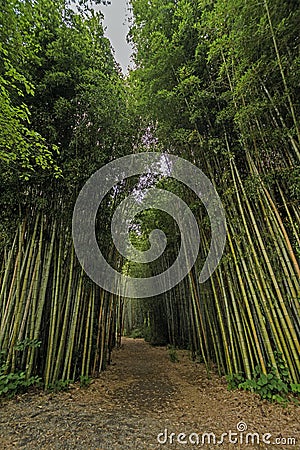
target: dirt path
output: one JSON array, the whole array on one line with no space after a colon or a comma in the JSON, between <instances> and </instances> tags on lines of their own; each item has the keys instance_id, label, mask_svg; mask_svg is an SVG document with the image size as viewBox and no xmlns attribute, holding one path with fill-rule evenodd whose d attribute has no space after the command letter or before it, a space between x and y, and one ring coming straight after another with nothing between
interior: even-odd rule
<instances>
[{"instance_id":1,"label":"dirt path","mask_svg":"<svg viewBox=\"0 0 300 450\"><path fill-rule=\"evenodd\" d=\"M259 449L300 449L300 423L299 418L300 408L293 405L286 408L260 401L256 396L243 392L228 392L224 381L215 376L208 380L203 366L190 362L187 352L178 351L179 363L171 363L166 348L152 348L142 340L123 339L122 348L114 352L112 365L87 389L74 388L67 392L49 395L43 394L27 394L14 400L4 402L0 408L0 450L20 449L95 450L107 450L192 449L196 448L244 450ZM252 438L261 442L257 445L245 442L247 432L258 433ZM222 445L217 443L221 438L222 433L229 433L229 429L237 435L226 436ZM286 438L294 438L296 442L286 443ZM241 433L243 425L248 427L246 432ZM275 439L279 439L281 444L275 444ZM160 432L161 445L157 439ZM263 435L268 433L273 436L265 436L263 441ZM206 443L201 446L202 438ZM164 444L167 434L168 442ZM214 434L217 440L214 445ZM207 436L205 433L215 433ZM241 431L237 431L238 424Z\"/></svg>"}]
</instances>

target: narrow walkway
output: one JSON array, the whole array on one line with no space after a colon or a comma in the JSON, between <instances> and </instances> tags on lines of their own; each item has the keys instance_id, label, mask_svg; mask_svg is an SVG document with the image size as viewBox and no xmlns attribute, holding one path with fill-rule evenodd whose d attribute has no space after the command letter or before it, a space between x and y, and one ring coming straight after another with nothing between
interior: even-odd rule
<instances>
[{"instance_id":1,"label":"narrow walkway","mask_svg":"<svg viewBox=\"0 0 300 450\"><path fill-rule=\"evenodd\" d=\"M300 427L299 416L300 408L293 405L284 408L261 401L256 396L240 391L228 392L225 381L215 376L208 380L203 366L190 362L187 352L178 351L179 363L170 362L168 350L164 348L152 348L142 340L123 339L122 348L113 352L113 364L87 389L81 389L76 386L69 391L56 394L27 394L13 400L4 402L0 407L0 450L20 449L35 450L106 450L193 449L197 448L210 449L278 449L300 449ZM255 439L260 439L260 445L247 445L245 441L247 433L257 433ZM219 443L222 434L231 431L237 435L232 434L230 443L228 435L224 437L224 444ZM273 436L264 438L272 444L263 443L263 435L268 433ZM286 438L292 438L297 441L284 444ZM241 433L244 426L248 432ZM281 440L279 444L275 444L275 439ZM157 440L159 433L161 445ZM202 438L206 444L201 446ZM212 433L209 437L203 433Z\"/></svg>"}]
</instances>

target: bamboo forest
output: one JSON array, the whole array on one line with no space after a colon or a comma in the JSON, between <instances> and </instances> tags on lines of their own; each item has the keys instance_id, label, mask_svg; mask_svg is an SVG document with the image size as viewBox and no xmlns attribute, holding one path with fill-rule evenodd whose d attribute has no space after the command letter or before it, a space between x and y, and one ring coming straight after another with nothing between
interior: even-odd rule
<instances>
[{"instance_id":1,"label":"bamboo forest","mask_svg":"<svg viewBox=\"0 0 300 450\"><path fill-rule=\"evenodd\" d=\"M133 0L125 4L132 64L125 72L118 61L103 21L108 8L125 9L122 0L1 0L0 28L0 449L135 449L195 447L214 449L222 442L213 439L237 428L240 433L250 427L274 435L270 442L262 440L226 441L222 449L299 448L300 342L300 2L296 0ZM153 261L125 257L116 245L111 231L115 211L125 210L127 196L141 198L145 193L166 192L186 205L199 231L199 250L193 236L186 231L185 244L197 254L189 272L172 285L145 295L101 286L90 276L74 245L74 207L82 189L98 170L107 167L107 174L113 174L114 163L150 154L185 162L204 174L223 207L226 223L226 243L218 264L203 283L198 280L212 245L213 232L206 205L188 183L170 174L165 167L159 174L142 171L119 177L115 187L108 188L93 223L98 245L107 263L128 280L155 280L176 262L183 241L182 230L176 219L177 202L167 210L158 206L139 209L128 229L131 248L146 255L152 245L151 232L158 229L166 238L165 250ZM110 407L117 423L110 426L107 414ZM62 407L71 422L59 431L65 419ZM287 441L275 442L276 432ZM51 427L51 413L58 421ZM80 431L89 422L89 432ZM182 387L182 399L176 397Z\"/></svg>"}]
</instances>

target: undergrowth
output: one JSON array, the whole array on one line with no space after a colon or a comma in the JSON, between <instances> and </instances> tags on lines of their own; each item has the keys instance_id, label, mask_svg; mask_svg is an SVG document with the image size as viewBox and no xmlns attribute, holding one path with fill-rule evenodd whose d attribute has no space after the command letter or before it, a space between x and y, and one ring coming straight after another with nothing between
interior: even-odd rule
<instances>
[{"instance_id":1,"label":"undergrowth","mask_svg":"<svg viewBox=\"0 0 300 450\"><path fill-rule=\"evenodd\" d=\"M6 353L3 349L0 353L0 397L6 397L11 398L17 394L26 392L30 386L40 386L42 379L38 376L32 376L28 377L26 371L17 369L12 372L5 362ZM41 342L35 339L27 339L18 342L13 349L16 353L16 364L18 365L22 352L29 347L40 347Z\"/></svg>"},{"instance_id":2,"label":"undergrowth","mask_svg":"<svg viewBox=\"0 0 300 450\"><path fill-rule=\"evenodd\" d=\"M179 360L176 349L174 346L170 345L168 347L170 361L174 363L180 362L179 361Z\"/></svg>"},{"instance_id":3,"label":"undergrowth","mask_svg":"<svg viewBox=\"0 0 300 450\"><path fill-rule=\"evenodd\" d=\"M41 378L37 376L33 376L28 378L27 379L26 372L19 372L7 373L7 367L3 364L0 368L0 396L5 396L10 398L19 393L26 392L30 386L36 385L40 385L41 381Z\"/></svg>"},{"instance_id":4,"label":"undergrowth","mask_svg":"<svg viewBox=\"0 0 300 450\"><path fill-rule=\"evenodd\" d=\"M238 389L242 389L259 395L263 399L279 403L285 405L290 401L300 404L296 397L300 395L300 384L296 384L291 382L289 377L289 373L281 353L277 352L275 356L276 357L277 369L269 364L267 373L263 373L262 369L258 365L254 370L252 378L248 379L241 373L232 374L226 376L229 390Z\"/></svg>"}]
</instances>

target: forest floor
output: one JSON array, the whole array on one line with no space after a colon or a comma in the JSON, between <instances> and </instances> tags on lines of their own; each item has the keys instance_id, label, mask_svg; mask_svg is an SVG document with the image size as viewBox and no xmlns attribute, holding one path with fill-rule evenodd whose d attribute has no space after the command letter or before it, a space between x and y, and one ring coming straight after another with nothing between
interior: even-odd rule
<instances>
[{"instance_id":1,"label":"forest floor","mask_svg":"<svg viewBox=\"0 0 300 450\"><path fill-rule=\"evenodd\" d=\"M75 384L69 391L49 394L39 392L25 394L11 400L4 400L0 406L0 450L16 449L99 450L108 450L191 449L195 448L244 450L261 449L300 449L300 408L292 404L285 407L260 400L257 396L246 392L236 391L228 392L225 380L214 375L208 380L204 365L191 362L187 351L177 351L179 362L171 362L168 349L161 347L153 348L139 338L135 340L124 338L120 349L114 351L112 364L87 388L81 388ZM252 445L250 434L246 443L246 433L258 433L252 437L261 443ZM219 443L224 433L224 444ZM296 440L287 442L289 438ZM206 433L212 433L209 437Z\"/></svg>"}]
</instances>

